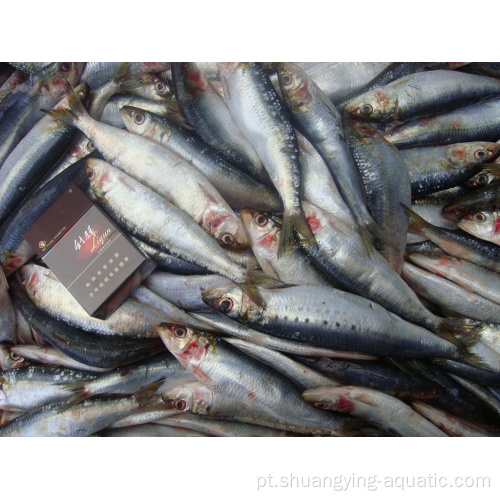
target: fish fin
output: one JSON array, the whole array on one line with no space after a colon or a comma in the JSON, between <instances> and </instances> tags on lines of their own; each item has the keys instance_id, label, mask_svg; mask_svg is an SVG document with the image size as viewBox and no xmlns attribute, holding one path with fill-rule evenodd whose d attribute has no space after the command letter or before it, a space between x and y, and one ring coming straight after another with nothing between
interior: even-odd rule
<instances>
[{"instance_id":1,"label":"fish fin","mask_svg":"<svg viewBox=\"0 0 500 500\"><path fill-rule=\"evenodd\" d=\"M0 90L0 101L2 101L11 93L13 89L9 89L5 90Z\"/></svg>"},{"instance_id":2,"label":"fish fin","mask_svg":"<svg viewBox=\"0 0 500 500\"><path fill-rule=\"evenodd\" d=\"M72 395L68 398L65 404L61 407L61 411L65 410L94 395L86 391L86 384L91 380L81 380L81 381L69 383L59 383L55 384L71 391Z\"/></svg>"},{"instance_id":3,"label":"fish fin","mask_svg":"<svg viewBox=\"0 0 500 500\"><path fill-rule=\"evenodd\" d=\"M139 406L136 411L139 411L146 407L149 409L158 405L161 409L165 409L165 404L161 398L161 394L157 393L158 389L162 386L166 378L164 377L148 385L137 392L132 396L137 402Z\"/></svg>"},{"instance_id":4,"label":"fish fin","mask_svg":"<svg viewBox=\"0 0 500 500\"><path fill-rule=\"evenodd\" d=\"M418 375L412 369L409 365L406 360L401 359L397 358L386 358L391 362L398 368L405 373L411 377L416 382L424 387L429 387L429 382ZM415 360L412 360L412 362L419 363Z\"/></svg>"},{"instance_id":5,"label":"fish fin","mask_svg":"<svg viewBox=\"0 0 500 500\"><path fill-rule=\"evenodd\" d=\"M124 62L119 65L114 73L111 78L118 87L116 91L117 93L121 92L125 92L131 90L141 87L144 83L142 78L138 77L133 77L129 76L130 68L131 64L128 62Z\"/></svg>"},{"instance_id":6,"label":"fish fin","mask_svg":"<svg viewBox=\"0 0 500 500\"><path fill-rule=\"evenodd\" d=\"M358 230L362 240L363 244L364 247L367 252L368 255L372 255L373 251L374 252L372 231L367 227L362 226L358 225Z\"/></svg>"},{"instance_id":7,"label":"fish fin","mask_svg":"<svg viewBox=\"0 0 500 500\"><path fill-rule=\"evenodd\" d=\"M468 349L476 344L480 338L483 325L483 322L472 320L468 318L457 318L450 317L442 319L435 332L437 335L447 340L461 348L468 353Z\"/></svg>"},{"instance_id":8,"label":"fish fin","mask_svg":"<svg viewBox=\"0 0 500 500\"><path fill-rule=\"evenodd\" d=\"M87 112L73 88L69 85L68 94L68 107L62 107L59 109L45 110L47 109L41 109L43 112L67 124L75 126L81 116L87 115Z\"/></svg>"},{"instance_id":9,"label":"fish fin","mask_svg":"<svg viewBox=\"0 0 500 500\"><path fill-rule=\"evenodd\" d=\"M250 298L258 307L265 309L266 305L264 300L257 286L270 289L277 288L281 288L289 286L281 281L267 275L260 271L252 270L247 271L247 280L243 283L237 284Z\"/></svg>"},{"instance_id":10,"label":"fish fin","mask_svg":"<svg viewBox=\"0 0 500 500\"><path fill-rule=\"evenodd\" d=\"M301 208L300 211L291 215L285 211L283 217L283 221L281 229L278 250L278 259L286 252L292 249L295 245L293 234L299 239L302 246L308 246L312 245L318 247L317 243L305 216Z\"/></svg>"},{"instance_id":11,"label":"fish fin","mask_svg":"<svg viewBox=\"0 0 500 500\"><path fill-rule=\"evenodd\" d=\"M409 219L408 231L412 233L424 236L423 231L425 228L429 228L434 227L403 203L401 203L402 208Z\"/></svg>"},{"instance_id":12,"label":"fish fin","mask_svg":"<svg viewBox=\"0 0 500 500\"><path fill-rule=\"evenodd\" d=\"M180 126L189 130L194 131L194 128L188 123L183 115L178 101L171 101L166 104L166 118L167 118Z\"/></svg>"},{"instance_id":13,"label":"fish fin","mask_svg":"<svg viewBox=\"0 0 500 500\"><path fill-rule=\"evenodd\" d=\"M117 81L126 78L130 70L130 63L128 62L123 62L118 65L111 78L112 79Z\"/></svg>"},{"instance_id":14,"label":"fish fin","mask_svg":"<svg viewBox=\"0 0 500 500\"><path fill-rule=\"evenodd\" d=\"M366 234L362 231L366 229L361 226L359 227L361 236L366 249L367 249L369 256L373 253L375 248L372 243L374 237L379 244L391 247L394 250L400 252L400 249L394 241L389 238L386 233L382 230L377 222L373 220L366 226L369 232L370 238L367 238Z\"/></svg>"}]
</instances>

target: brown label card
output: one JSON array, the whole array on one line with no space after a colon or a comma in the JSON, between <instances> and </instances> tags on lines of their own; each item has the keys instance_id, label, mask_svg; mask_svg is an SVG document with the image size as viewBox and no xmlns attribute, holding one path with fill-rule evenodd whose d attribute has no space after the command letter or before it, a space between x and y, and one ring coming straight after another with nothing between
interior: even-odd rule
<instances>
[{"instance_id":1,"label":"brown label card","mask_svg":"<svg viewBox=\"0 0 500 500\"><path fill-rule=\"evenodd\" d=\"M78 187L72 185L39 219L25 235L26 239L57 277L90 315L105 318L126 299L132 288L138 285L156 266L133 245L108 218Z\"/></svg>"},{"instance_id":2,"label":"brown label card","mask_svg":"<svg viewBox=\"0 0 500 500\"><path fill-rule=\"evenodd\" d=\"M97 207L93 206L87 212L44 257L44 261L54 272L58 278L77 299L87 311L96 309L116 291L130 275L134 271L140 266L144 258L123 235L100 211Z\"/></svg>"},{"instance_id":3,"label":"brown label card","mask_svg":"<svg viewBox=\"0 0 500 500\"><path fill-rule=\"evenodd\" d=\"M77 186L72 185L66 192L57 199L54 203L23 236L31 246L38 256L42 258L79 219L88 210L93 206L92 202Z\"/></svg>"}]
</instances>

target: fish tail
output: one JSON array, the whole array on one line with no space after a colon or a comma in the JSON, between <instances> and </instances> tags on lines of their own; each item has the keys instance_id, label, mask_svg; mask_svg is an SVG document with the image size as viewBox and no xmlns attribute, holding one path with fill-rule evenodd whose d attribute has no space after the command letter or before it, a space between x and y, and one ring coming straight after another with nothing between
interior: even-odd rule
<instances>
[{"instance_id":1,"label":"fish tail","mask_svg":"<svg viewBox=\"0 0 500 500\"><path fill-rule=\"evenodd\" d=\"M129 76L130 70L130 62L122 62L118 67L111 78L117 86L117 92L124 92L138 88L143 85L143 79L137 77Z\"/></svg>"},{"instance_id":2,"label":"fish tail","mask_svg":"<svg viewBox=\"0 0 500 500\"><path fill-rule=\"evenodd\" d=\"M302 210L298 212L291 214L285 210L283 218L283 223L281 228L278 252L278 259L286 252L290 250L294 247L294 233L300 241L302 246L308 246L313 245L317 248L317 243L305 216Z\"/></svg>"},{"instance_id":3,"label":"fish tail","mask_svg":"<svg viewBox=\"0 0 500 500\"><path fill-rule=\"evenodd\" d=\"M369 228L368 224L367 226L358 225L358 230L364 247L368 254L368 255L372 255L373 251L374 251L373 240L373 231Z\"/></svg>"},{"instance_id":4,"label":"fish tail","mask_svg":"<svg viewBox=\"0 0 500 500\"><path fill-rule=\"evenodd\" d=\"M402 208L409 219L408 231L419 235L423 235L423 229L428 228L434 227L407 206L401 203Z\"/></svg>"},{"instance_id":5,"label":"fish tail","mask_svg":"<svg viewBox=\"0 0 500 500\"><path fill-rule=\"evenodd\" d=\"M483 368L487 366L482 362L482 358L477 354L470 352L470 350L480 339L482 334L483 322L472 320L468 318L446 318L441 321L436 330L436 334L456 345L459 349L456 356L456 360Z\"/></svg>"},{"instance_id":6,"label":"fish tail","mask_svg":"<svg viewBox=\"0 0 500 500\"><path fill-rule=\"evenodd\" d=\"M165 409L165 403L161 400L161 395L157 393L158 389L163 385L165 378L160 379L150 384L134 394L132 397L135 399L138 405L137 412L147 407L149 409Z\"/></svg>"},{"instance_id":7,"label":"fish tail","mask_svg":"<svg viewBox=\"0 0 500 500\"><path fill-rule=\"evenodd\" d=\"M4 100L12 91L12 89L9 89L5 90L0 90L0 101Z\"/></svg>"},{"instance_id":8,"label":"fish tail","mask_svg":"<svg viewBox=\"0 0 500 500\"><path fill-rule=\"evenodd\" d=\"M68 102L67 106L62 106L57 109L48 110L42 109L43 112L67 124L75 126L79 119L88 114L74 89L69 85L68 92Z\"/></svg>"},{"instance_id":9,"label":"fish tail","mask_svg":"<svg viewBox=\"0 0 500 500\"><path fill-rule=\"evenodd\" d=\"M67 399L66 404L62 406L61 411L65 410L73 406L86 399L90 398L93 394L87 391L86 384L90 381L86 380L75 382L55 384L65 388L71 391L72 395Z\"/></svg>"}]
</instances>

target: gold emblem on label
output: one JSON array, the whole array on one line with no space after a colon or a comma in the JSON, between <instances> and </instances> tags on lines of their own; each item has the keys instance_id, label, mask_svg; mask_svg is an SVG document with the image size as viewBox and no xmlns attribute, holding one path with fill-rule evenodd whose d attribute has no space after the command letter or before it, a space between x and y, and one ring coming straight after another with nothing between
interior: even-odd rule
<instances>
[{"instance_id":1,"label":"gold emblem on label","mask_svg":"<svg viewBox=\"0 0 500 500\"><path fill-rule=\"evenodd\" d=\"M39 242L39 246L42 250L45 249L46 245L47 247L46 241L43 240Z\"/></svg>"}]
</instances>

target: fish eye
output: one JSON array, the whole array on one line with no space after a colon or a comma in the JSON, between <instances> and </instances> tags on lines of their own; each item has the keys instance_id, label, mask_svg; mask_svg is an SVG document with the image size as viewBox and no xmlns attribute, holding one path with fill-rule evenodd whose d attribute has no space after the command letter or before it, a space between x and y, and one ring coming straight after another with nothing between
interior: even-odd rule
<instances>
[{"instance_id":1,"label":"fish eye","mask_svg":"<svg viewBox=\"0 0 500 500\"><path fill-rule=\"evenodd\" d=\"M183 327L176 327L174 330L174 335L178 338L183 338L187 336L187 330Z\"/></svg>"},{"instance_id":2,"label":"fish eye","mask_svg":"<svg viewBox=\"0 0 500 500\"><path fill-rule=\"evenodd\" d=\"M292 77L290 75L286 74L282 76L282 83L286 86L290 85L292 82Z\"/></svg>"},{"instance_id":3,"label":"fish eye","mask_svg":"<svg viewBox=\"0 0 500 500\"><path fill-rule=\"evenodd\" d=\"M157 82L155 85L155 90L157 93L161 93L165 92L166 88L166 85L162 82Z\"/></svg>"},{"instance_id":4,"label":"fish eye","mask_svg":"<svg viewBox=\"0 0 500 500\"><path fill-rule=\"evenodd\" d=\"M139 125L142 125L145 121L145 115L142 113L135 113L134 116L134 122Z\"/></svg>"},{"instance_id":5,"label":"fish eye","mask_svg":"<svg viewBox=\"0 0 500 500\"><path fill-rule=\"evenodd\" d=\"M60 69L63 72L69 72L71 69L71 63L67 62L61 64Z\"/></svg>"},{"instance_id":6,"label":"fish eye","mask_svg":"<svg viewBox=\"0 0 500 500\"><path fill-rule=\"evenodd\" d=\"M231 245L234 241L234 236L229 233L224 233L221 237L221 241L226 245Z\"/></svg>"},{"instance_id":7,"label":"fish eye","mask_svg":"<svg viewBox=\"0 0 500 500\"><path fill-rule=\"evenodd\" d=\"M94 151L96 149L95 146L92 141L88 141L87 146L87 147L89 151Z\"/></svg>"},{"instance_id":8,"label":"fish eye","mask_svg":"<svg viewBox=\"0 0 500 500\"><path fill-rule=\"evenodd\" d=\"M255 221L258 226L263 227L268 224L268 220L266 216L262 214L257 214L255 218Z\"/></svg>"},{"instance_id":9,"label":"fish eye","mask_svg":"<svg viewBox=\"0 0 500 500\"><path fill-rule=\"evenodd\" d=\"M16 353L12 352L10 352L9 357L14 361L19 361L23 359L21 356Z\"/></svg>"},{"instance_id":10,"label":"fish eye","mask_svg":"<svg viewBox=\"0 0 500 500\"><path fill-rule=\"evenodd\" d=\"M487 216L484 213L480 212L473 216L473 218L476 222L480 222L481 223L486 221L487 220Z\"/></svg>"},{"instance_id":11,"label":"fish eye","mask_svg":"<svg viewBox=\"0 0 500 500\"><path fill-rule=\"evenodd\" d=\"M181 410L185 410L186 406L186 404L185 400L179 399L178 399L174 401L173 406L177 409L183 411Z\"/></svg>"},{"instance_id":12,"label":"fish eye","mask_svg":"<svg viewBox=\"0 0 500 500\"><path fill-rule=\"evenodd\" d=\"M487 158L488 157L488 153L484 150L479 150L474 153L474 157L479 160L483 160Z\"/></svg>"},{"instance_id":13,"label":"fish eye","mask_svg":"<svg viewBox=\"0 0 500 500\"><path fill-rule=\"evenodd\" d=\"M94 177L94 173L93 170L89 169L88 169L87 173L87 177L90 179L92 179Z\"/></svg>"},{"instance_id":14,"label":"fish eye","mask_svg":"<svg viewBox=\"0 0 500 500\"><path fill-rule=\"evenodd\" d=\"M362 106L360 110L361 114L368 116L369 115L373 112L373 108L370 104L366 104Z\"/></svg>"},{"instance_id":15,"label":"fish eye","mask_svg":"<svg viewBox=\"0 0 500 500\"><path fill-rule=\"evenodd\" d=\"M479 184L487 184L488 182L488 176L484 174L479 176L478 175L477 182Z\"/></svg>"},{"instance_id":16,"label":"fish eye","mask_svg":"<svg viewBox=\"0 0 500 500\"><path fill-rule=\"evenodd\" d=\"M322 409L328 409L328 404L323 402L317 402L313 405L317 408Z\"/></svg>"},{"instance_id":17,"label":"fish eye","mask_svg":"<svg viewBox=\"0 0 500 500\"><path fill-rule=\"evenodd\" d=\"M232 310L233 306L233 302L231 298L225 298L219 302L219 311L223 313L229 312Z\"/></svg>"}]
</instances>

